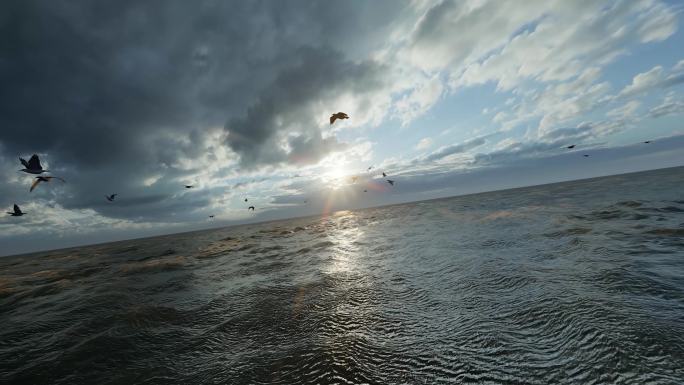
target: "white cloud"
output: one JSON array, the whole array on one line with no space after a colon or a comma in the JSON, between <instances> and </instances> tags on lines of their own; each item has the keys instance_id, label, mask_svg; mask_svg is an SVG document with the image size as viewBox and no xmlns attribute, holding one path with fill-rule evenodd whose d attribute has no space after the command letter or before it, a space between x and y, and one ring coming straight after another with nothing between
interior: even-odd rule
<instances>
[{"instance_id":1,"label":"white cloud","mask_svg":"<svg viewBox=\"0 0 684 385\"><path fill-rule=\"evenodd\" d=\"M431 138L424 138L420 140L416 146L416 149L419 150L424 150L430 147L431 147L433 142Z\"/></svg>"},{"instance_id":2,"label":"white cloud","mask_svg":"<svg viewBox=\"0 0 684 385\"><path fill-rule=\"evenodd\" d=\"M566 80L578 75L585 68L592 66L603 66L622 54L626 43L634 40L651 41L657 37L661 39L670 35L676 28L676 19L671 16L675 11L657 2L639 2L633 1L604 3L600 2L563 2L547 1L542 6L533 2L517 3L513 5L525 10L527 17L525 23L531 23L530 30L520 33L498 49L494 45L485 50L495 52L478 60L466 61L463 65L464 71L452 71L452 87L496 82L499 89L510 90L526 79L545 82ZM494 17L485 34L496 35L508 30L506 24L497 25ZM652 18L658 18L664 25L657 29L649 24ZM453 30L453 36L460 36L468 32ZM545 17L540 17L539 9ZM494 2L496 8L500 3Z\"/></svg>"},{"instance_id":3,"label":"white cloud","mask_svg":"<svg viewBox=\"0 0 684 385\"><path fill-rule=\"evenodd\" d=\"M664 78L664 70L662 66L656 66L646 72L637 74L633 79L631 84L627 85L619 94L620 97L631 96L647 91L661 84Z\"/></svg>"},{"instance_id":4,"label":"white cloud","mask_svg":"<svg viewBox=\"0 0 684 385\"><path fill-rule=\"evenodd\" d=\"M668 96L661 104L650 109L647 115L652 118L657 118L670 115L675 115L684 114L684 101L680 100L676 100L673 96Z\"/></svg>"},{"instance_id":5,"label":"white cloud","mask_svg":"<svg viewBox=\"0 0 684 385\"><path fill-rule=\"evenodd\" d=\"M642 103L636 100L632 100L619 107L613 109L606 113L607 116L612 117L633 117L636 113Z\"/></svg>"},{"instance_id":6,"label":"white cloud","mask_svg":"<svg viewBox=\"0 0 684 385\"><path fill-rule=\"evenodd\" d=\"M624 88L619 94L618 97L630 97L645 93L657 88L666 88L684 82L684 61L681 61L675 65L669 73L661 66L656 66L646 72L635 75L631 83Z\"/></svg>"},{"instance_id":7,"label":"white cloud","mask_svg":"<svg viewBox=\"0 0 684 385\"><path fill-rule=\"evenodd\" d=\"M423 114L436 103L442 94L444 89L442 82L437 75L431 78L414 85L415 88L408 94L395 102L395 108L400 118L405 124Z\"/></svg>"}]
</instances>

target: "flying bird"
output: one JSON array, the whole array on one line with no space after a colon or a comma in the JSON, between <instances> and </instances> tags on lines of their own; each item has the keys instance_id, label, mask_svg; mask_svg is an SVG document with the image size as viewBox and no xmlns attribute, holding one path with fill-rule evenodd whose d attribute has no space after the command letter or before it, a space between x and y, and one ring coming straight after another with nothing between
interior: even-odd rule
<instances>
[{"instance_id":1,"label":"flying bird","mask_svg":"<svg viewBox=\"0 0 684 385\"><path fill-rule=\"evenodd\" d=\"M247 202L248 200L248 198L245 198L244 201Z\"/></svg>"},{"instance_id":2,"label":"flying bird","mask_svg":"<svg viewBox=\"0 0 684 385\"><path fill-rule=\"evenodd\" d=\"M364 189L363 192L367 192L367 189Z\"/></svg>"},{"instance_id":3,"label":"flying bird","mask_svg":"<svg viewBox=\"0 0 684 385\"><path fill-rule=\"evenodd\" d=\"M573 145L568 146L565 148L569 149L573 149L575 147L574 143Z\"/></svg>"},{"instance_id":4,"label":"flying bird","mask_svg":"<svg viewBox=\"0 0 684 385\"><path fill-rule=\"evenodd\" d=\"M387 176L385 172L382 172L382 176L384 177L388 177Z\"/></svg>"},{"instance_id":5,"label":"flying bird","mask_svg":"<svg viewBox=\"0 0 684 385\"><path fill-rule=\"evenodd\" d=\"M21 216L25 215L25 213L21 211L21 210L17 204L14 204L13 211L14 212L6 212L12 216Z\"/></svg>"},{"instance_id":6,"label":"flying bird","mask_svg":"<svg viewBox=\"0 0 684 385\"><path fill-rule=\"evenodd\" d=\"M106 196L106 199L111 202L114 201L115 197L119 194L112 194L108 196Z\"/></svg>"},{"instance_id":7,"label":"flying bird","mask_svg":"<svg viewBox=\"0 0 684 385\"><path fill-rule=\"evenodd\" d=\"M184 187L187 189L195 188L194 187L194 185L185 185Z\"/></svg>"},{"instance_id":8,"label":"flying bird","mask_svg":"<svg viewBox=\"0 0 684 385\"><path fill-rule=\"evenodd\" d=\"M367 171L371 171L369 170L373 169L373 166L371 166L367 168Z\"/></svg>"},{"instance_id":9,"label":"flying bird","mask_svg":"<svg viewBox=\"0 0 684 385\"><path fill-rule=\"evenodd\" d=\"M36 177L30 188L30 192L31 192L42 182L49 182L53 179L55 179L59 180L63 182L67 182L63 179L58 177L50 176L39 176L37 177Z\"/></svg>"},{"instance_id":10,"label":"flying bird","mask_svg":"<svg viewBox=\"0 0 684 385\"><path fill-rule=\"evenodd\" d=\"M352 183L356 183L358 179L358 176L354 176L350 177Z\"/></svg>"},{"instance_id":11,"label":"flying bird","mask_svg":"<svg viewBox=\"0 0 684 385\"><path fill-rule=\"evenodd\" d=\"M19 158L20 161L25 168L20 170L21 171L32 174L40 174L47 171L42 169L38 155L33 154L28 162L23 158Z\"/></svg>"},{"instance_id":12,"label":"flying bird","mask_svg":"<svg viewBox=\"0 0 684 385\"><path fill-rule=\"evenodd\" d=\"M207 217L211 218L214 218L214 215L210 215Z\"/></svg>"},{"instance_id":13,"label":"flying bird","mask_svg":"<svg viewBox=\"0 0 684 385\"><path fill-rule=\"evenodd\" d=\"M249 205L248 210L250 210L254 211L255 209L255 207L254 206L250 206Z\"/></svg>"},{"instance_id":14,"label":"flying bird","mask_svg":"<svg viewBox=\"0 0 684 385\"><path fill-rule=\"evenodd\" d=\"M651 141L644 141L645 144L647 144L651 143Z\"/></svg>"},{"instance_id":15,"label":"flying bird","mask_svg":"<svg viewBox=\"0 0 684 385\"><path fill-rule=\"evenodd\" d=\"M331 115L330 120L330 125L332 125L335 121L335 120L339 119L341 120L348 119L349 117L346 113L342 112L338 112Z\"/></svg>"},{"instance_id":16,"label":"flying bird","mask_svg":"<svg viewBox=\"0 0 684 385\"><path fill-rule=\"evenodd\" d=\"M391 185L392 185L393 187L395 182L393 180L389 180L388 178L387 182Z\"/></svg>"},{"instance_id":17,"label":"flying bird","mask_svg":"<svg viewBox=\"0 0 684 385\"><path fill-rule=\"evenodd\" d=\"M582 155L585 157L589 157L589 155L587 154Z\"/></svg>"}]
</instances>

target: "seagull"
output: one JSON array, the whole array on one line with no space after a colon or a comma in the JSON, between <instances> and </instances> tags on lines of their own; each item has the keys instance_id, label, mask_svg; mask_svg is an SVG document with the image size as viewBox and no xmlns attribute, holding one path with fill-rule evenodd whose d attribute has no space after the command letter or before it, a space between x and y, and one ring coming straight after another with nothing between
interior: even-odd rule
<instances>
[{"instance_id":1,"label":"seagull","mask_svg":"<svg viewBox=\"0 0 684 385\"><path fill-rule=\"evenodd\" d=\"M589 155L587 154L582 155L585 157L589 157Z\"/></svg>"},{"instance_id":2,"label":"seagull","mask_svg":"<svg viewBox=\"0 0 684 385\"><path fill-rule=\"evenodd\" d=\"M211 218L214 218L214 215L210 215L207 217Z\"/></svg>"},{"instance_id":3,"label":"seagull","mask_svg":"<svg viewBox=\"0 0 684 385\"><path fill-rule=\"evenodd\" d=\"M573 145L568 146L565 148L569 149L573 149L575 147L574 143Z\"/></svg>"},{"instance_id":4,"label":"seagull","mask_svg":"<svg viewBox=\"0 0 684 385\"><path fill-rule=\"evenodd\" d=\"M17 204L14 204L13 211L14 212L6 212L12 216L21 216L25 215L25 213L21 211L21 210Z\"/></svg>"},{"instance_id":5,"label":"seagull","mask_svg":"<svg viewBox=\"0 0 684 385\"><path fill-rule=\"evenodd\" d=\"M367 189L364 189L363 192L367 192Z\"/></svg>"},{"instance_id":6,"label":"seagull","mask_svg":"<svg viewBox=\"0 0 684 385\"><path fill-rule=\"evenodd\" d=\"M25 169L18 170L21 171L32 174L40 174L49 171L43 169L40 162L38 155L33 154L28 162L23 158L19 158L20 162L24 165Z\"/></svg>"},{"instance_id":7,"label":"seagull","mask_svg":"<svg viewBox=\"0 0 684 385\"><path fill-rule=\"evenodd\" d=\"M352 183L356 183L358 179L358 176L353 176L350 178Z\"/></svg>"},{"instance_id":8,"label":"seagull","mask_svg":"<svg viewBox=\"0 0 684 385\"><path fill-rule=\"evenodd\" d=\"M106 199L111 202L114 201L115 197L119 194L111 194L113 195L106 196Z\"/></svg>"},{"instance_id":9,"label":"seagull","mask_svg":"<svg viewBox=\"0 0 684 385\"><path fill-rule=\"evenodd\" d=\"M40 176L36 177L30 188L30 192L31 192L37 187L40 182L49 182L53 179L57 179L63 182L65 182L65 180L61 178L52 176L48 176L42 177L44 176Z\"/></svg>"},{"instance_id":10,"label":"seagull","mask_svg":"<svg viewBox=\"0 0 684 385\"><path fill-rule=\"evenodd\" d=\"M373 166L371 166L367 168L367 171L371 171L369 170L373 169Z\"/></svg>"},{"instance_id":11,"label":"seagull","mask_svg":"<svg viewBox=\"0 0 684 385\"><path fill-rule=\"evenodd\" d=\"M391 185L392 185L393 187L395 182L393 180L389 180L388 178L387 182Z\"/></svg>"},{"instance_id":12,"label":"seagull","mask_svg":"<svg viewBox=\"0 0 684 385\"><path fill-rule=\"evenodd\" d=\"M194 185L185 185L184 187L187 189L195 188L194 187Z\"/></svg>"},{"instance_id":13,"label":"seagull","mask_svg":"<svg viewBox=\"0 0 684 385\"><path fill-rule=\"evenodd\" d=\"M382 176L385 177L387 176L385 172L382 172Z\"/></svg>"},{"instance_id":14,"label":"seagull","mask_svg":"<svg viewBox=\"0 0 684 385\"><path fill-rule=\"evenodd\" d=\"M248 210L250 210L254 211L255 209L255 207L254 206L250 206L249 205Z\"/></svg>"},{"instance_id":15,"label":"seagull","mask_svg":"<svg viewBox=\"0 0 684 385\"><path fill-rule=\"evenodd\" d=\"M645 144L647 144L651 143L651 141L644 141Z\"/></svg>"},{"instance_id":16,"label":"seagull","mask_svg":"<svg viewBox=\"0 0 684 385\"><path fill-rule=\"evenodd\" d=\"M331 125L338 119L342 120L344 119L348 119L349 117L346 113L342 112L338 112L331 115L330 120L330 125Z\"/></svg>"},{"instance_id":17,"label":"seagull","mask_svg":"<svg viewBox=\"0 0 684 385\"><path fill-rule=\"evenodd\" d=\"M245 198L244 201L247 202L248 200L248 198Z\"/></svg>"}]
</instances>

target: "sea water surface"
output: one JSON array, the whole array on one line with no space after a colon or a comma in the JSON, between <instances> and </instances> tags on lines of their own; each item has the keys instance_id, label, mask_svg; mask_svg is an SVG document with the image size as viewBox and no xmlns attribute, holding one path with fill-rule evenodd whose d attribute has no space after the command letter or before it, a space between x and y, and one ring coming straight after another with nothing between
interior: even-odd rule
<instances>
[{"instance_id":1,"label":"sea water surface","mask_svg":"<svg viewBox=\"0 0 684 385\"><path fill-rule=\"evenodd\" d=\"M684 168L669 169L339 213L323 217L289 220L12 257L0 258L0 384L684 384Z\"/></svg>"}]
</instances>

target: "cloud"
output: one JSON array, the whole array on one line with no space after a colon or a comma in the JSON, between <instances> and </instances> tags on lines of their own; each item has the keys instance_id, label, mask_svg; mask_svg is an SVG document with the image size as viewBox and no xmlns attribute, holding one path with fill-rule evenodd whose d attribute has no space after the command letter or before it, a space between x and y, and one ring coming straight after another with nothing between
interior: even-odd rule
<instances>
[{"instance_id":1,"label":"cloud","mask_svg":"<svg viewBox=\"0 0 684 385\"><path fill-rule=\"evenodd\" d=\"M679 63L673 67L672 71L668 74L662 66L656 66L646 72L635 75L631 83L624 88L618 95L618 97L629 97L648 92L657 88L667 88L684 82L684 73Z\"/></svg>"},{"instance_id":2,"label":"cloud","mask_svg":"<svg viewBox=\"0 0 684 385\"><path fill-rule=\"evenodd\" d=\"M301 61L290 68L283 69L273 82L266 87L257 99L257 103L248 108L246 116L230 120L225 126L228 133L226 142L240 157L240 164L247 168L286 162L313 164L327 154L345 148L333 138L322 139L321 124L327 124L328 114L342 109L355 119L357 125L373 121L376 117L363 107L370 105L387 81L385 68L376 62L368 61L357 63L348 61L338 52L328 49L302 48L295 55ZM348 98L342 107L338 101L344 97ZM335 124L345 124L341 121Z\"/></svg>"},{"instance_id":3,"label":"cloud","mask_svg":"<svg viewBox=\"0 0 684 385\"><path fill-rule=\"evenodd\" d=\"M254 173L264 165L268 174L277 166L310 164L348 148L326 124L331 111L348 108L354 119L332 128L379 124L390 108L391 98L385 81L389 74L383 64L367 59L368 51L383 43L391 21L399 20L404 9L384 0L360 8L354 4L311 4L305 1L286 4L268 2L192 4L173 0L163 4L123 1L112 7L81 2L67 4L12 2L3 8L10 23L3 23L0 41L9 60L3 60L0 69L3 86L0 90L0 139L7 167L16 168L17 157L36 153L68 182L63 188L37 190L30 198L53 199L65 209L90 209L99 214L133 221L190 219L199 217L210 198L208 186L222 187L231 183L227 179ZM25 179L13 174L14 179L0 196L0 205L24 200ZM104 194L120 193L118 206L105 205ZM201 187L187 192L178 187L190 182ZM346 15L347 20L341 23L338 14Z\"/></svg>"},{"instance_id":4,"label":"cloud","mask_svg":"<svg viewBox=\"0 0 684 385\"><path fill-rule=\"evenodd\" d=\"M650 109L647 115L652 118L657 118L671 115L675 115L684 114L684 102L680 100L676 100L671 97L667 97L661 104Z\"/></svg>"},{"instance_id":5,"label":"cloud","mask_svg":"<svg viewBox=\"0 0 684 385\"><path fill-rule=\"evenodd\" d=\"M487 139L484 137L478 137L464 142L443 147L431 153L424 157L420 158L420 162L434 162L439 161L445 158L456 154L460 154L485 144Z\"/></svg>"},{"instance_id":6,"label":"cloud","mask_svg":"<svg viewBox=\"0 0 684 385\"><path fill-rule=\"evenodd\" d=\"M445 90L441 80L437 75L429 79L417 83L415 88L407 95L395 102L395 109L401 119L405 124L423 114L436 103Z\"/></svg>"},{"instance_id":7,"label":"cloud","mask_svg":"<svg viewBox=\"0 0 684 385\"><path fill-rule=\"evenodd\" d=\"M418 143L415 148L418 150L424 150L430 147L431 147L433 142L431 138L422 138Z\"/></svg>"},{"instance_id":8,"label":"cloud","mask_svg":"<svg viewBox=\"0 0 684 385\"><path fill-rule=\"evenodd\" d=\"M673 99L655 107L636 97L683 82L684 60L669 70L662 66L637 76L625 90L614 90L604 75L607 65L626 54L636 44L663 41L677 30L677 8L659 0L614 2L535 0L517 3L488 0L465 1L357 2L205 2L198 4L180 0L170 0L160 4L124 0L110 6L85 2L8 2L3 9L7 23L0 23L0 43L5 49L0 65L0 148L0 205L45 205L51 218L44 227L90 226L104 233L109 225L132 229L129 234L178 225L199 226L209 213L245 220L242 197L247 194L263 208L281 208L289 194L305 194L308 188L296 189L288 181L296 174L308 184L324 171L368 162L395 165L400 176L442 173L449 167L478 168L542 155L565 141L589 141L632 126L641 107L654 117L680 112L681 103ZM373 129L386 130L393 122L409 125L451 94L489 83L506 103L475 107L494 123L477 129L496 133L436 148L428 136L416 148L433 152L411 159L375 159L386 152L374 150L375 144L394 145L374 137ZM16 172L19 157L38 153L51 170L68 181L27 193L31 177ZM438 110L433 123L451 126L449 135L458 136L459 126ZM337 110L349 113L353 119L328 124L328 117ZM273 218L278 210L264 209L250 218ZM104 200L105 194L119 193L114 205ZM68 210L78 215L63 223L57 219L69 217ZM197 188L187 191L182 184L195 184Z\"/></svg>"},{"instance_id":9,"label":"cloud","mask_svg":"<svg viewBox=\"0 0 684 385\"><path fill-rule=\"evenodd\" d=\"M499 2L482 2L484 8L495 15L490 20L480 21L483 25L482 29L485 36L497 36L492 45L480 48L481 52L476 59L465 62L463 71L452 71L452 83L454 87L495 82L500 90L510 90L525 80L544 81L563 81L579 75L583 68L605 65L623 53L625 43L632 40L650 41L670 36L676 28L676 18L672 17L675 11L659 2L573 2L545 1L540 3L510 4L511 9L498 6ZM499 20L497 15L503 16L510 12L512 20L517 20L513 27ZM468 26L455 24L450 32L456 37L466 32L458 30ZM666 24L655 27L651 22L655 18ZM520 31L521 24L529 26Z\"/></svg>"},{"instance_id":10,"label":"cloud","mask_svg":"<svg viewBox=\"0 0 684 385\"><path fill-rule=\"evenodd\" d=\"M642 104L640 101L632 100L619 107L612 109L605 114L610 117L633 117L636 113L639 108Z\"/></svg>"}]
</instances>

